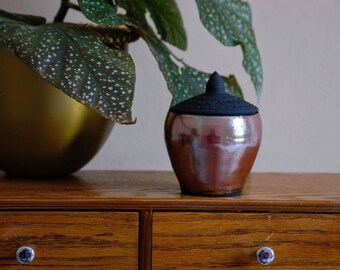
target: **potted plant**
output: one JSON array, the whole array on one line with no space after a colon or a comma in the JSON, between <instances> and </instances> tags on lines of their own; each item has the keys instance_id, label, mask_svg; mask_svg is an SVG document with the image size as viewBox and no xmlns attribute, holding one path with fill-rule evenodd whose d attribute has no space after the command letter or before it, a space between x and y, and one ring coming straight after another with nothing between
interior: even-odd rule
<instances>
[{"instance_id":1,"label":"potted plant","mask_svg":"<svg viewBox=\"0 0 340 270\"><path fill-rule=\"evenodd\" d=\"M141 39L147 43L163 74L173 98L172 105L198 94L203 90L210 74L191 67L177 57L165 44L169 43L183 50L187 47L186 33L175 0L78 0L78 5L62 0L60 9L53 23L46 23L44 18L34 16L8 13L0 10L0 45L2 56L0 75L8 69L7 61L10 57L4 50L13 54L48 83L66 94L72 102L90 112L91 116L82 116L70 125L67 121L75 117L77 109L68 109L57 102L55 114L64 115L65 120L57 120L59 128L67 133L75 126L83 126L72 133L78 133L72 136L62 135L54 136L54 123L48 122L52 116L48 115L42 125L46 128L40 128L35 125L40 121L32 121L32 131L40 130L31 136L27 127L23 130L15 130L22 123L26 123L27 111L21 112L17 110L5 109L0 110L0 123L6 130L5 135L0 136L0 148L5 149L0 155L0 168L11 174L34 176L54 176L71 173L85 164L97 151L114 123L125 124L134 124L131 114L134 93L135 73L133 59L125 49L126 44ZM242 49L244 70L251 76L258 97L262 88L262 70L259 52L257 48L251 21L251 11L247 2L240 0L196 0L202 25L220 42L226 46L238 46ZM81 25L62 22L69 8L79 10L89 19L96 25ZM39 142L46 140L37 136L46 136L47 129L49 138L64 137L65 144L57 143L60 147L51 147L51 141L43 145L43 149L56 150L53 157L39 152ZM242 98L242 92L234 76L222 76L229 92ZM48 111L54 101L46 102L39 97L30 97L26 103L33 102L34 108L47 104ZM13 108L21 97L17 96L0 102L1 107ZM37 108L33 113L41 118L45 111ZM155 31L147 19L148 12L156 27ZM26 140L32 149L22 152ZM2 91L11 88L1 84L0 95L5 96ZM14 81L21 81L22 77L16 74ZM22 139L13 139L17 134L22 134ZM29 164L18 170L20 163ZM11 147L7 147L10 140L15 141ZM99 139L94 139L98 129ZM96 146L90 148L92 140ZM91 148L90 154L84 154Z\"/></svg>"}]
</instances>

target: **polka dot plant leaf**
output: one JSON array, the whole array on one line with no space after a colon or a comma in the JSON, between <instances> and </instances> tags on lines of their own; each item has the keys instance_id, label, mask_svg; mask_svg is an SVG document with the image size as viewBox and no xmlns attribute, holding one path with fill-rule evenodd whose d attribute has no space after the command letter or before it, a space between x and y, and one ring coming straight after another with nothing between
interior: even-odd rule
<instances>
[{"instance_id":1,"label":"polka dot plant leaf","mask_svg":"<svg viewBox=\"0 0 340 270\"><path fill-rule=\"evenodd\" d=\"M139 23L146 23L146 21L145 17L147 9L146 8L146 4L145 0L138 0L138 5L136 5L136 1L134 0L119 0L117 3L118 6L121 7L126 10L126 15L129 19L134 18L139 20ZM78 2L80 1L84 1L82 0L78 0Z\"/></svg>"},{"instance_id":2,"label":"polka dot plant leaf","mask_svg":"<svg viewBox=\"0 0 340 270\"><path fill-rule=\"evenodd\" d=\"M250 75L258 96L260 96L262 91L263 74L262 69L260 55L256 44L255 35L252 27L251 18L251 10L249 4L241 0L196 0L197 5L201 21L208 31L219 41L226 46L233 46L240 45L244 55L243 65L246 71Z\"/></svg>"},{"instance_id":3,"label":"polka dot plant leaf","mask_svg":"<svg viewBox=\"0 0 340 270\"><path fill-rule=\"evenodd\" d=\"M158 63L159 67L165 78L169 89L173 97L172 106L196 95L204 93L206 88L206 84L211 74L200 71L189 66L183 63L183 65L179 66L173 61L170 53L168 50L156 36L149 30L146 36L146 41L151 51ZM236 96L243 98L242 92L234 76L226 77L223 76L226 86L227 92Z\"/></svg>"},{"instance_id":4,"label":"polka dot plant leaf","mask_svg":"<svg viewBox=\"0 0 340 270\"><path fill-rule=\"evenodd\" d=\"M122 25L125 23L124 19L119 16L116 14L117 10L117 5L113 4L111 5L108 0L78 0L79 7L80 7L82 12L93 21L100 25L109 25L111 26Z\"/></svg>"},{"instance_id":5,"label":"polka dot plant leaf","mask_svg":"<svg viewBox=\"0 0 340 270\"><path fill-rule=\"evenodd\" d=\"M159 67L165 78L168 87L173 97L172 106L195 95L205 92L205 86L210 76L210 73L205 73L189 66L184 63L178 64L173 59L172 54L163 43L162 39L157 37L151 28L146 24L145 15L146 10L144 5L143 8L137 8L132 5L132 0L123 0L117 3L125 8L131 8L128 13L131 17L125 16L125 25L135 28L143 32L142 36L148 45L151 51L158 63ZM228 92L242 98L242 92L234 76L229 77L222 77L226 83L226 88ZM97 23L96 18L100 17L100 8L95 15L92 11L88 13L83 11L87 18ZM106 24L106 26L113 26L114 22L110 24ZM88 0L78 0L78 2L83 2ZM104 5L105 0L102 1Z\"/></svg>"},{"instance_id":6,"label":"polka dot plant leaf","mask_svg":"<svg viewBox=\"0 0 340 270\"><path fill-rule=\"evenodd\" d=\"M124 17L116 13L117 9L117 5L124 8L127 12L127 16L133 17L141 22L145 23L145 15L147 10L149 11L151 17L154 22L158 32L162 39L179 48L185 50L187 46L187 39L180 12L175 1L173 0L139 0L137 5L135 0L125 0L117 1L116 5L110 5L108 1L98 0L78 0L79 5L83 13L91 20L100 25L112 26L132 23L132 21L124 20Z\"/></svg>"},{"instance_id":7,"label":"polka dot plant leaf","mask_svg":"<svg viewBox=\"0 0 340 270\"><path fill-rule=\"evenodd\" d=\"M12 52L42 77L71 97L97 112L104 117L120 123L132 123L131 110L135 81L135 70L133 61L127 52L117 49L111 49L106 46L99 35L82 26L71 24L50 24L34 26L8 18L3 11L0 15L0 46Z\"/></svg>"},{"instance_id":8,"label":"polka dot plant leaf","mask_svg":"<svg viewBox=\"0 0 340 270\"><path fill-rule=\"evenodd\" d=\"M183 50L187 49L187 40L185 30L183 26L183 22L179 10L175 1L173 0L145 0L148 9L157 29L158 34L161 36L162 40L166 41L175 46Z\"/></svg>"}]
</instances>

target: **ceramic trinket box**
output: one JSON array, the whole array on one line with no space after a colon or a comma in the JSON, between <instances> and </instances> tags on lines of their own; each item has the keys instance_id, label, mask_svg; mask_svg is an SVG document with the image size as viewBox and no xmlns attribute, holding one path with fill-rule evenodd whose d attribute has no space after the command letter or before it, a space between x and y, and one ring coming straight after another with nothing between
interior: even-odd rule
<instances>
[{"instance_id":1,"label":"ceramic trinket box","mask_svg":"<svg viewBox=\"0 0 340 270\"><path fill-rule=\"evenodd\" d=\"M240 194L253 165L259 149L262 133L261 119L257 107L226 92L224 81L217 72L213 72L207 84L205 93L191 98L171 107L166 119L165 128L165 137L168 151L172 166L180 184L181 189L184 194L211 196L231 196Z\"/></svg>"}]
</instances>

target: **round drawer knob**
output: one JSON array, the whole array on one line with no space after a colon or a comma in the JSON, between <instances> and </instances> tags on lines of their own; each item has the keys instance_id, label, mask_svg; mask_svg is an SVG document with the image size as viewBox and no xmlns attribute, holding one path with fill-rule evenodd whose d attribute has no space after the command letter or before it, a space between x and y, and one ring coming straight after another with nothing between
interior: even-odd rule
<instances>
[{"instance_id":1,"label":"round drawer knob","mask_svg":"<svg viewBox=\"0 0 340 270\"><path fill-rule=\"evenodd\" d=\"M257 252L256 254L258 262L263 265L268 265L272 263L275 257L275 253L274 252L271 248L267 247L261 247Z\"/></svg>"},{"instance_id":2,"label":"round drawer knob","mask_svg":"<svg viewBox=\"0 0 340 270\"><path fill-rule=\"evenodd\" d=\"M25 246L22 246L17 250L16 255L17 261L22 264L28 264L32 262L34 258L35 254L33 249L29 247Z\"/></svg>"}]
</instances>

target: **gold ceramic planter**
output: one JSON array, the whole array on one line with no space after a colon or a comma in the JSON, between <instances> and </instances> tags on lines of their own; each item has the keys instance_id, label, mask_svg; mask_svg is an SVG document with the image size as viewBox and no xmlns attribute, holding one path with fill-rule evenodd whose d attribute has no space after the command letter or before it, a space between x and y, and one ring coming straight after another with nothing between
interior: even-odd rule
<instances>
[{"instance_id":1,"label":"gold ceramic planter","mask_svg":"<svg viewBox=\"0 0 340 270\"><path fill-rule=\"evenodd\" d=\"M55 177L70 174L80 169L95 155L105 141L113 127L113 123L105 119L69 97L61 91L55 88L45 81L14 56L0 49L0 169L11 175L26 177Z\"/></svg>"}]
</instances>

